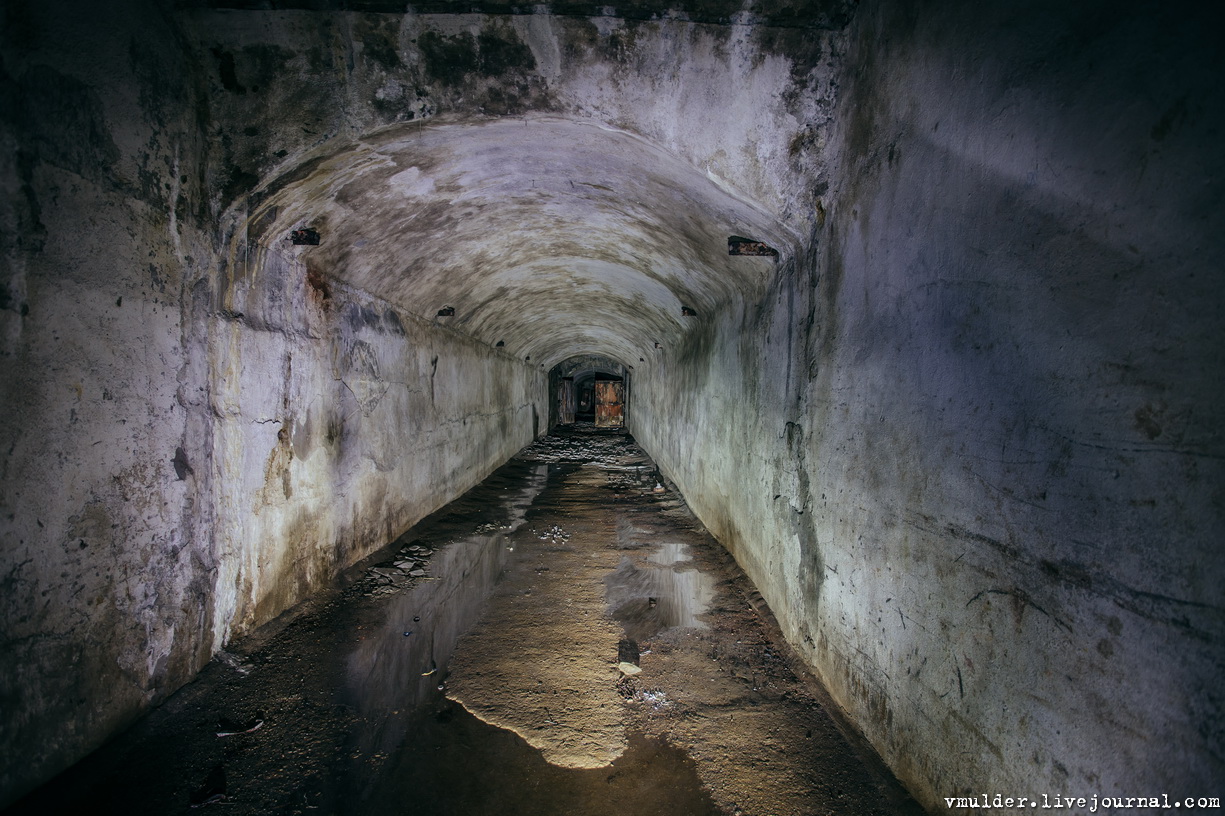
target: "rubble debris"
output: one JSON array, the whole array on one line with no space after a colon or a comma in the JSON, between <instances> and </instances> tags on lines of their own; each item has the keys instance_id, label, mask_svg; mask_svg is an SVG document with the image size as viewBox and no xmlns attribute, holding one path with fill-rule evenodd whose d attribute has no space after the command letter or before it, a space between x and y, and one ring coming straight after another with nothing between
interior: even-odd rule
<instances>
[{"instance_id":1,"label":"rubble debris","mask_svg":"<svg viewBox=\"0 0 1225 816\"><path fill-rule=\"evenodd\" d=\"M218 730L216 734L217 737L225 737L251 733L263 727L265 721L262 714L257 713L252 719L242 724L239 724L229 719L223 718L218 721Z\"/></svg>"},{"instance_id":2,"label":"rubble debris","mask_svg":"<svg viewBox=\"0 0 1225 816\"><path fill-rule=\"evenodd\" d=\"M217 652L215 656L217 660L235 671L239 674L244 676L249 674L254 667L251 663L243 661L243 659L237 655L222 649Z\"/></svg>"},{"instance_id":3,"label":"rubble debris","mask_svg":"<svg viewBox=\"0 0 1225 816\"><path fill-rule=\"evenodd\" d=\"M226 777L223 765L219 764L212 769L199 788L190 795L189 803L192 808L223 802L226 798Z\"/></svg>"},{"instance_id":4,"label":"rubble debris","mask_svg":"<svg viewBox=\"0 0 1225 816\"><path fill-rule=\"evenodd\" d=\"M560 526L554 525L539 536L540 540L548 541L551 540L554 545L559 545L570 539L571 535L563 530Z\"/></svg>"},{"instance_id":5,"label":"rubble debris","mask_svg":"<svg viewBox=\"0 0 1225 816\"><path fill-rule=\"evenodd\" d=\"M428 560L433 554L435 549L415 542L401 547L387 562L369 567L358 583L366 596L384 595L393 593L415 584L415 579L426 579Z\"/></svg>"}]
</instances>

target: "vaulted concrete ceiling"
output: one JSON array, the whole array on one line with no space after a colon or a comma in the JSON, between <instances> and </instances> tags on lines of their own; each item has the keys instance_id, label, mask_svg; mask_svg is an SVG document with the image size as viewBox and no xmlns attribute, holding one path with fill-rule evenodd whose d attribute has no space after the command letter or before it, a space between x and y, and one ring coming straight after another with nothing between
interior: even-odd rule
<instances>
[{"instance_id":1,"label":"vaulted concrete ceiling","mask_svg":"<svg viewBox=\"0 0 1225 816\"><path fill-rule=\"evenodd\" d=\"M770 257L728 256L728 236L739 235L765 241L787 256L795 241L763 207L742 198L726 183L632 135L586 122L543 117L397 125L307 161L261 188L251 213L251 230L266 246L289 247L288 233L305 225L319 230L320 246L296 247L309 266L381 297L408 312L451 327L548 367L575 354L598 353L635 365L660 343L669 347L728 302L758 293L776 264ZM455 309L453 318L436 316L445 306ZM697 318L682 316L682 305L697 311Z\"/></svg>"}]
</instances>

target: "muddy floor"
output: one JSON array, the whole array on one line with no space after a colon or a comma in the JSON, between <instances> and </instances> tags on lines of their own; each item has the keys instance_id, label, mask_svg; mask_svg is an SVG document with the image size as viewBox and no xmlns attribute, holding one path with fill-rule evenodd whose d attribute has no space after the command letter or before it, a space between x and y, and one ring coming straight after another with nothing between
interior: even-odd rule
<instances>
[{"instance_id":1,"label":"muddy floor","mask_svg":"<svg viewBox=\"0 0 1225 816\"><path fill-rule=\"evenodd\" d=\"M7 812L103 814L426 814L430 816L635 814L781 816L922 813L851 731L834 718L819 686L801 674L760 596L628 435L579 425L538 441L477 487L347 574L340 585L222 653L198 678L127 732Z\"/></svg>"}]
</instances>

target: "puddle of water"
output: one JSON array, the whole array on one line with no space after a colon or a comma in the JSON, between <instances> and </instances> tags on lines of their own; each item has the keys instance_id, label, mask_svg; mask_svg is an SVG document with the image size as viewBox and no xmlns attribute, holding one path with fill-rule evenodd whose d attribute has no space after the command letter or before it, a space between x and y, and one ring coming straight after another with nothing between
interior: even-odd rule
<instances>
[{"instance_id":1,"label":"puddle of water","mask_svg":"<svg viewBox=\"0 0 1225 816\"><path fill-rule=\"evenodd\" d=\"M81 813L134 816L182 813L219 771L228 781L225 800L215 810L236 813L428 814L432 816L673 816L713 816L719 812L698 777L699 766L708 779L736 765L704 749L700 766L679 747L632 732L622 756L603 768L574 769L555 766L516 733L483 722L437 690L460 635L476 624L502 573L560 548L519 535L526 552L509 552L508 535L529 516L543 530L556 530L595 496L618 483L606 474L587 483L600 488L571 507L538 499L547 484L570 478L588 480L579 455L569 456L561 439L552 459L517 460L418 527L432 551L426 580L409 580L368 593L358 581L348 585L354 591L287 625L247 655L254 669L240 673L219 662L122 736L15 807L13 813ZM618 659L635 663L639 648L628 637L644 639L670 627L699 626L713 594L713 579L697 571L686 557L685 535L631 508L615 520L617 544L627 556L606 578L604 599L597 595L625 626L627 640L618 645ZM665 730L681 744L703 744L722 725L697 725L669 709L673 704L661 690L644 685L633 692L636 706L673 719ZM255 712L267 713L267 725L254 733L217 738L215 724L220 714L243 721ZM764 767L746 770L755 789L773 784ZM683 503L651 497L652 512Z\"/></svg>"},{"instance_id":2,"label":"puddle of water","mask_svg":"<svg viewBox=\"0 0 1225 816\"><path fill-rule=\"evenodd\" d=\"M365 754L393 752L409 733L411 715L420 706L441 700L448 662L459 638L476 623L512 552L507 537L523 524L528 508L544 488L548 477L547 464L530 465L516 480L518 487L505 487L498 497L502 512L496 523L483 525L483 529L497 528L495 532L468 536L439 547L430 560L427 579L387 604L384 621L351 652L346 661L346 687L343 699L367 720L355 744Z\"/></svg>"},{"instance_id":3,"label":"puddle of water","mask_svg":"<svg viewBox=\"0 0 1225 816\"><path fill-rule=\"evenodd\" d=\"M656 544L656 549L646 557L651 562L664 566L671 566L690 560L686 552L686 545L680 542L672 541L666 541Z\"/></svg>"},{"instance_id":4,"label":"puddle of water","mask_svg":"<svg viewBox=\"0 0 1225 816\"><path fill-rule=\"evenodd\" d=\"M606 596L610 615L622 624L628 638L635 642L648 639L666 629L675 627L708 628L697 616L706 612L714 595L714 579L690 565L683 542L665 542L658 543L644 560L623 556L616 569L605 578Z\"/></svg>"},{"instance_id":5,"label":"puddle of water","mask_svg":"<svg viewBox=\"0 0 1225 816\"><path fill-rule=\"evenodd\" d=\"M565 769L546 762L539 751L512 732L488 725L457 704L413 723L414 740L380 774L376 785L360 798L345 803L344 813L417 813L438 816L608 816L656 815L715 816L721 813L696 774L696 764L686 753L662 740L631 734L627 751L608 767L593 769Z\"/></svg>"},{"instance_id":6,"label":"puddle of water","mask_svg":"<svg viewBox=\"0 0 1225 816\"><path fill-rule=\"evenodd\" d=\"M346 664L347 698L364 719L351 743L353 754L332 804L337 813L356 814L408 812L444 816L515 816L627 816L631 814L685 814L714 816L720 812L699 779L695 762L683 751L662 740L630 735L628 749L609 766L596 769L561 768L546 761L542 752L511 731L486 723L448 699L438 685L445 682L448 662L460 637L479 621L491 593L517 553L511 551L508 537L522 524L531 505L548 482L570 476L582 467L575 462L529 464L526 476L509 477L499 496L505 502L506 519L495 532L463 537L438 549L431 560L428 579L388 603L383 624L351 651ZM703 625L695 619L711 593L694 590L700 573L676 568L684 560L680 544L651 552L652 560L630 568L647 576L646 586L672 625Z\"/></svg>"}]
</instances>

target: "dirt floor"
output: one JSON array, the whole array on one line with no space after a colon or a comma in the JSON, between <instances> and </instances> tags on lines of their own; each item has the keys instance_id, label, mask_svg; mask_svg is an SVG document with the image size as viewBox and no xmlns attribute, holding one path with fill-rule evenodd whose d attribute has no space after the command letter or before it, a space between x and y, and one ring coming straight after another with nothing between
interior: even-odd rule
<instances>
[{"instance_id":1,"label":"dirt floor","mask_svg":"<svg viewBox=\"0 0 1225 816\"><path fill-rule=\"evenodd\" d=\"M222 653L197 679L128 731L7 812L103 814L426 814L430 816L635 814L781 816L923 813L849 728L829 714L831 705L817 684L799 670L760 596L628 435L579 425L538 441L477 487L347 574L340 585Z\"/></svg>"}]
</instances>

